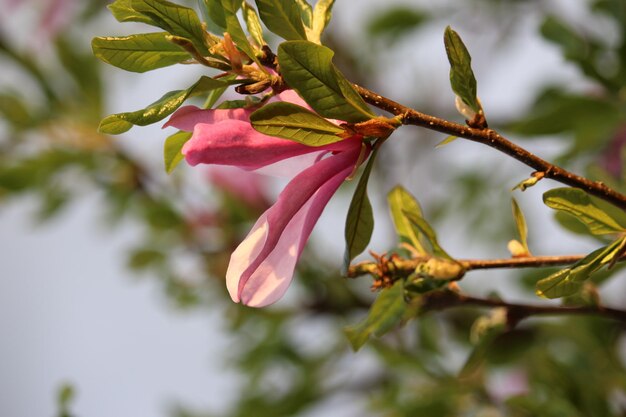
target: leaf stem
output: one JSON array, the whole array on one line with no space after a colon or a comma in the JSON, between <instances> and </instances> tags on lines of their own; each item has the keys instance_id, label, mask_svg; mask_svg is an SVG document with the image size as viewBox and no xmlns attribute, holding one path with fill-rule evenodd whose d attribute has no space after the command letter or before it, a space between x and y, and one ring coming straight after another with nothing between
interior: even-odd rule
<instances>
[{"instance_id":1,"label":"leaf stem","mask_svg":"<svg viewBox=\"0 0 626 417\"><path fill-rule=\"evenodd\" d=\"M523 148L513 143L494 130L489 128L481 129L459 124L419 112L360 86L354 85L357 91L366 102L380 109L401 117L403 124L418 126L481 143L496 149L510 156L543 174L543 176L573 187L581 189L595 196L626 210L626 196L598 181L593 181L575 174L549 162L537 156Z\"/></svg>"}]
</instances>

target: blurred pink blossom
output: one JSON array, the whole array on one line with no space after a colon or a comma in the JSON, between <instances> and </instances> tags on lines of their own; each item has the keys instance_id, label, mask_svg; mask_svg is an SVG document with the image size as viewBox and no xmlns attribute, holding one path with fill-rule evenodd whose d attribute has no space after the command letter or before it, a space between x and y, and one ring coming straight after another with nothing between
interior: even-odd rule
<instances>
[{"instance_id":1,"label":"blurred pink blossom","mask_svg":"<svg viewBox=\"0 0 626 417\"><path fill-rule=\"evenodd\" d=\"M15 12L19 7L30 8L36 8L37 14L37 18L35 34L35 39L45 39L54 38L72 19L76 6L80 5L80 2L75 0L0 0L0 5L4 10L4 18L9 17L11 12Z\"/></svg>"},{"instance_id":2,"label":"blurred pink blossom","mask_svg":"<svg viewBox=\"0 0 626 417\"><path fill-rule=\"evenodd\" d=\"M256 208L265 208L269 205L264 193L264 191L267 187L265 177L255 172L246 171L235 167L219 166L214 166L208 172L209 180L214 186L240 200L250 206Z\"/></svg>"},{"instance_id":3,"label":"blurred pink blossom","mask_svg":"<svg viewBox=\"0 0 626 417\"><path fill-rule=\"evenodd\" d=\"M622 173L624 168L623 163L624 154L626 146L626 126L622 126L615 134L601 156L600 164L607 172L617 179L621 179Z\"/></svg>"}]
</instances>

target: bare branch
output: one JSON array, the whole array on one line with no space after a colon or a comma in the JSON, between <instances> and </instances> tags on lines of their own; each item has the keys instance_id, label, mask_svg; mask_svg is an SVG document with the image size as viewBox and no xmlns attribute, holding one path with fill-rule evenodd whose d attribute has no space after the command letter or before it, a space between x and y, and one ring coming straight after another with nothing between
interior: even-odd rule
<instances>
[{"instance_id":1,"label":"bare branch","mask_svg":"<svg viewBox=\"0 0 626 417\"><path fill-rule=\"evenodd\" d=\"M486 128L482 129L475 128L455 123L419 112L357 85L354 86L366 102L380 109L402 117L403 124L419 126L487 145L500 151L523 163L541 173L545 177L582 190L611 203L626 210L626 195L619 193L601 182L589 180L548 162L513 143L494 130Z\"/></svg>"}]
</instances>

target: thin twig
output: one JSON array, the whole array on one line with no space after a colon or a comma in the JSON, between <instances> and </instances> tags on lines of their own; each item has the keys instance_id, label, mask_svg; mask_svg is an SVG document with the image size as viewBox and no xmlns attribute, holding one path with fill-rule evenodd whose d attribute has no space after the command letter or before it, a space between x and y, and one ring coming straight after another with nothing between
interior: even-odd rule
<instances>
[{"instance_id":1,"label":"thin twig","mask_svg":"<svg viewBox=\"0 0 626 417\"><path fill-rule=\"evenodd\" d=\"M593 181L575 174L555 165L550 163L513 143L492 129L478 129L452 122L422 113L407 107L360 86L354 86L366 102L380 109L401 117L403 124L419 126L487 145L508 155L541 173L545 178L549 178L567 185L584 190L591 194L626 210L626 195L621 194L599 181Z\"/></svg>"},{"instance_id":2,"label":"thin twig","mask_svg":"<svg viewBox=\"0 0 626 417\"><path fill-rule=\"evenodd\" d=\"M468 296L451 291L437 291L422 295L422 307L424 311L441 310L458 307L472 306L492 308L501 307L508 309L508 320L510 325L513 326L519 321L532 316L547 315L595 315L613 319L626 324L626 311L602 306L556 306L519 304L511 303L497 299L490 299Z\"/></svg>"}]
</instances>

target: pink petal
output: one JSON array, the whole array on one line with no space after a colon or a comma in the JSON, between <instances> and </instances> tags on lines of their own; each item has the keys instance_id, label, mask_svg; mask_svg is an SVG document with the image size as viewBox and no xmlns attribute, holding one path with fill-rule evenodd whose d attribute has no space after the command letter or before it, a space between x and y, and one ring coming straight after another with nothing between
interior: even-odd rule
<instances>
[{"instance_id":1,"label":"pink petal","mask_svg":"<svg viewBox=\"0 0 626 417\"><path fill-rule=\"evenodd\" d=\"M315 224L327 203L338 187L352 171L360 153L360 144L352 150L328 157L302 172L291 181L280 195L277 202L260 217L249 234L232 255L226 278L229 292L234 301L255 307L261 307L277 301L285 292L292 278L296 263Z\"/></svg>"},{"instance_id":2,"label":"pink petal","mask_svg":"<svg viewBox=\"0 0 626 417\"><path fill-rule=\"evenodd\" d=\"M207 124L211 124L227 120L234 120L249 121L249 116L253 111L241 108L235 109L201 109L195 106L183 106L176 111L164 125L163 128L171 126L184 131L193 131L195 126L200 123Z\"/></svg>"},{"instance_id":3,"label":"pink petal","mask_svg":"<svg viewBox=\"0 0 626 417\"><path fill-rule=\"evenodd\" d=\"M292 157L313 152L320 152L319 148L311 147L287 140L264 135L254 130L249 122L238 120L224 120L214 124L208 124L200 123L195 126L192 137L183 147L182 152L190 166L201 163L210 164L229 165L249 169L256 169Z\"/></svg>"}]
</instances>

